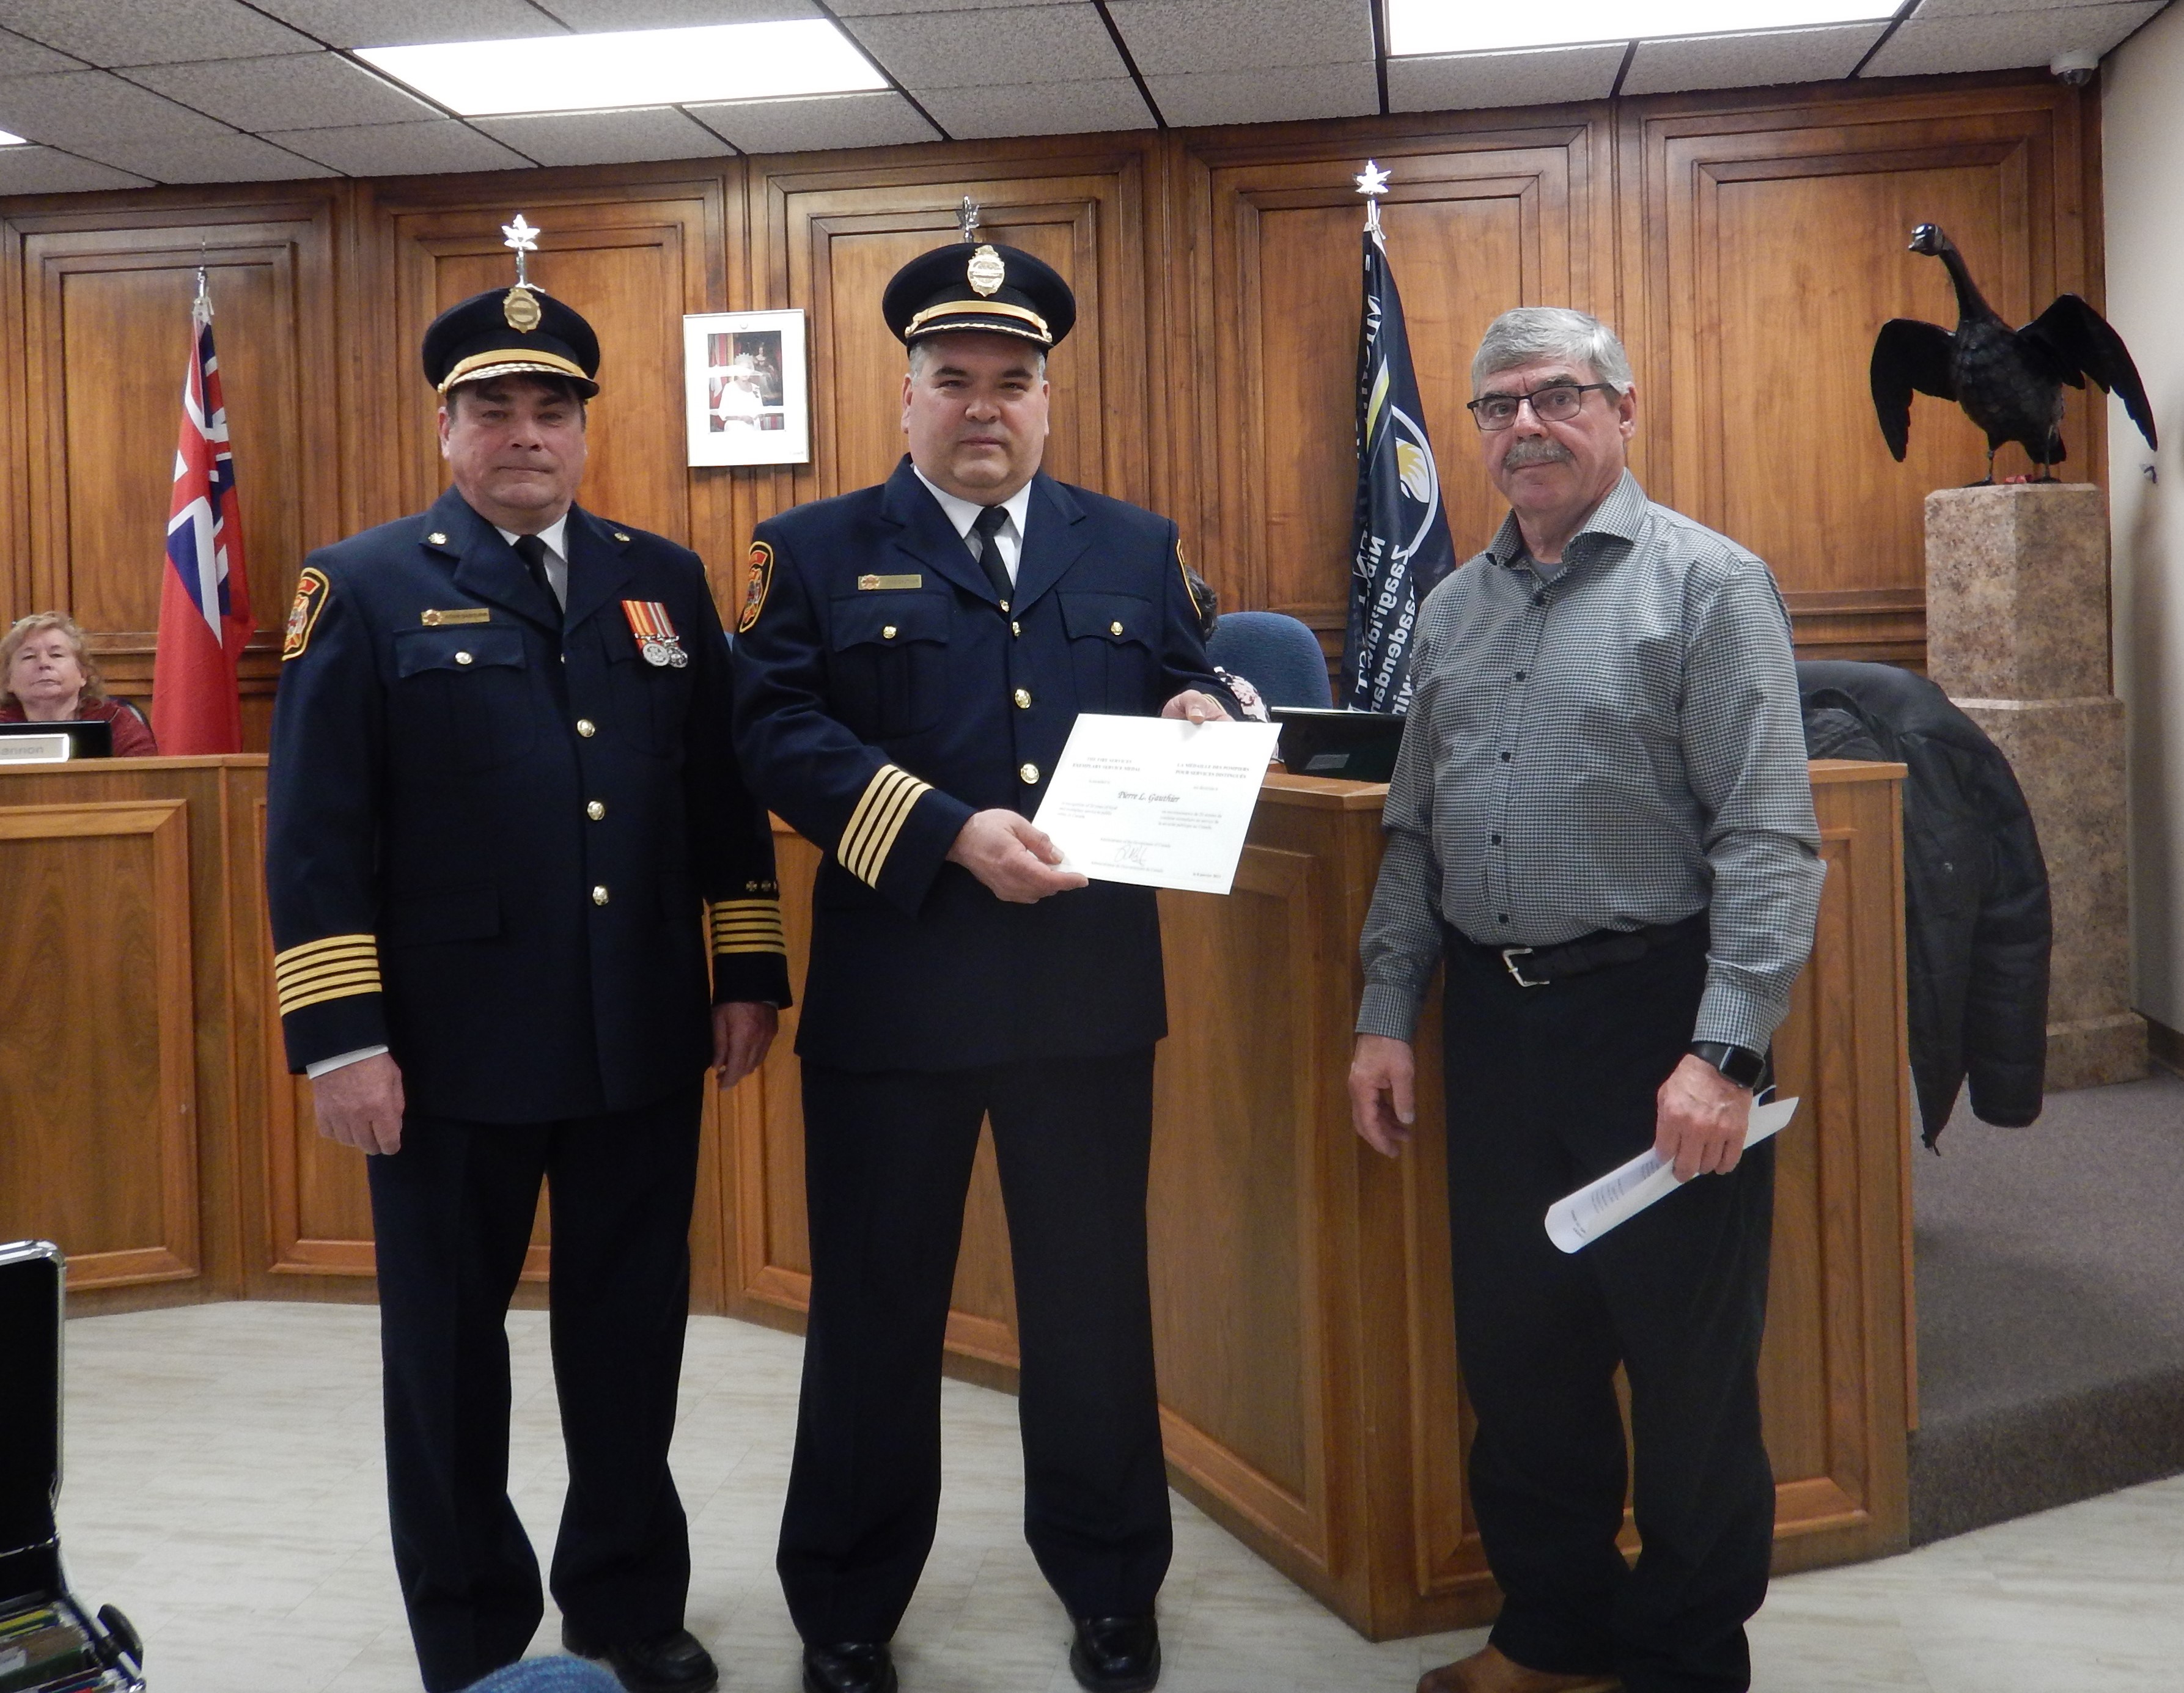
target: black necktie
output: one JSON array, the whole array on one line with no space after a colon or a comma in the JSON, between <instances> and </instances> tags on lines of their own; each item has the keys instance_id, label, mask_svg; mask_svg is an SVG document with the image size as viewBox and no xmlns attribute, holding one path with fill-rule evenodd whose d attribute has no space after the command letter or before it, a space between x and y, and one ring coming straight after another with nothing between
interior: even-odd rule
<instances>
[{"instance_id":1,"label":"black necktie","mask_svg":"<svg viewBox=\"0 0 2184 1693\"><path fill-rule=\"evenodd\" d=\"M1006 604L1014 588L995 537L999 530L1009 519L1006 507L995 505L982 509L965 541L975 558L981 563L999 599Z\"/></svg>"},{"instance_id":2,"label":"black necktie","mask_svg":"<svg viewBox=\"0 0 2184 1693\"><path fill-rule=\"evenodd\" d=\"M534 582L559 606L560 602L554 592L547 568L547 549L542 539L534 533L517 536L512 543L513 549L524 561Z\"/></svg>"}]
</instances>

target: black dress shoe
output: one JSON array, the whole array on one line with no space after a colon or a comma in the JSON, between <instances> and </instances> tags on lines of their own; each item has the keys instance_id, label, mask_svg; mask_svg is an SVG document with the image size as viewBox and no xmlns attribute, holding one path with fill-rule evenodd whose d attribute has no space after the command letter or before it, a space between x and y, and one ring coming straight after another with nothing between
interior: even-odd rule
<instances>
[{"instance_id":1,"label":"black dress shoe","mask_svg":"<svg viewBox=\"0 0 2184 1693\"><path fill-rule=\"evenodd\" d=\"M883 1643L844 1643L823 1646L807 1644L803 1651L803 1687L805 1693L896 1693L898 1680L889 1645Z\"/></svg>"},{"instance_id":2,"label":"black dress shoe","mask_svg":"<svg viewBox=\"0 0 2184 1693\"><path fill-rule=\"evenodd\" d=\"M613 1642L588 1636L565 1620L561 1640L566 1649L577 1656L604 1662L630 1693L713 1693L719 1685L718 1669L710 1654L688 1630L679 1629L637 1642Z\"/></svg>"},{"instance_id":3,"label":"black dress shoe","mask_svg":"<svg viewBox=\"0 0 2184 1693\"><path fill-rule=\"evenodd\" d=\"M1156 1685L1161 1673L1161 1652L1156 1617L1144 1616L1074 1619L1075 1635L1070 1654L1070 1667L1078 1684L1089 1693L1144 1693Z\"/></svg>"}]
</instances>

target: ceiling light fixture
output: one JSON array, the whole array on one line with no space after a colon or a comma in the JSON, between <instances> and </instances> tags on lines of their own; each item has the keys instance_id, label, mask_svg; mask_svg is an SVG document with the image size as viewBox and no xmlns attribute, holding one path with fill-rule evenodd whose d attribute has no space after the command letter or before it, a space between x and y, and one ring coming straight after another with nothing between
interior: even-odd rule
<instances>
[{"instance_id":1,"label":"ceiling light fixture","mask_svg":"<svg viewBox=\"0 0 2184 1693\"><path fill-rule=\"evenodd\" d=\"M1486 6L1475 0L1387 0L1390 55L1449 54L1721 33L1743 34L1793 28L1886 20L1899 8L1895 0L1532 0L1522 6Z\"/></svg>"},{"instance_id":2,"label":"ceiling light fixture","mask_svg":"<svg viewBox=\"0 0 2184 1693\"><path fill-rule=\"evenodd\" d=\"M26 138L4 131L0 131L0 147L20 146L29 144Z\"/></svg>"},{"instance_id":3,"label":"ceiling light fixture","mask_svg":"<svg viewBox=\"0 0 2184 1693\"><path fill-rule=\"evenodd\" d=\"M648 31L574 34L544 37L357 49L357 56L447 109L465 116L610 109L878 90L889 86L853 42L830 20L804 19Z\"/></svg>"}]
</instances>

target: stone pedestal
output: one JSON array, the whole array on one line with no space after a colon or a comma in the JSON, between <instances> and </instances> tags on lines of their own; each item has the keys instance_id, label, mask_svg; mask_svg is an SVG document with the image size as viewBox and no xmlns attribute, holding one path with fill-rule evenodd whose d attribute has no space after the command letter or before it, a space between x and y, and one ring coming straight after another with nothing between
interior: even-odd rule
<instances>
[{"instance_id":1,"label":"stone pedestal","mask_svg":"<svg viewBox=\"0 0 2184 1693\"><path fill-rule=\"evenodd\" d=\"M2138 1078L2148 1072L2145 1022L2131 1010L2123 703L2109 693L2107 500L2092 484L2006 485L1936 492L1925 500L1928 674L1993 739L2010 761L2030 805L2049 873L2054 923L2046 1083L2051 1091Z\"/></svg>"}]
</instances>

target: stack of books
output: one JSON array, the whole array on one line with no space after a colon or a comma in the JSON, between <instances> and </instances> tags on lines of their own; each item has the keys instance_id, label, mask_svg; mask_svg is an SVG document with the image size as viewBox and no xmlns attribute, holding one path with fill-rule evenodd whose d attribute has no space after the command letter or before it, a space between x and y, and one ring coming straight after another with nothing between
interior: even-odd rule
<instances>
[{"instance_id":1,"label":"stack of books","mask_svg":"<svg viewBox=\"0 0 2184 1693\"><path fill-rule=\"evenodd\" d=\"M89 1635L70 1607L44 1601L31 1601L0 1612L0 1693L85 1693L120 1684L110 1680L97 1654Z\"/></svg>"}]
</instances>

